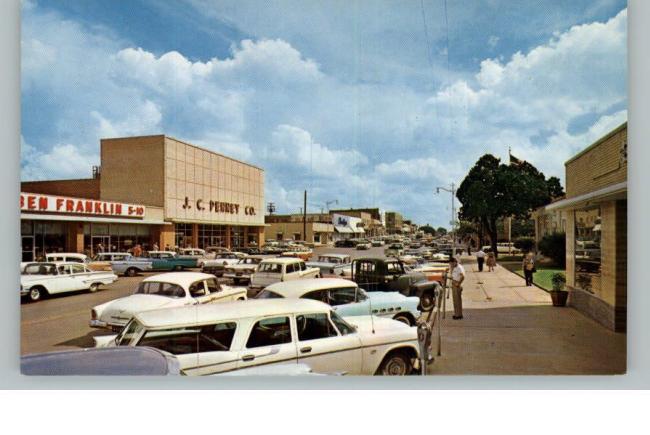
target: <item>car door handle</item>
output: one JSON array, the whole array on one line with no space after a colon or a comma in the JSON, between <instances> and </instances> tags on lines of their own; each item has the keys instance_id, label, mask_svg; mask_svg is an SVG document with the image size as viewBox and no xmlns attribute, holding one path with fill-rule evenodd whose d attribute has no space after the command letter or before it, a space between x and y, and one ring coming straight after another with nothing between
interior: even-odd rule
<instances>
[{"instance_id":1,"label":"car door handle","mask_svg":"<svg viewBox=\"0 0 650 435\"><path fill-rule=\"evenodd\" d=\"M308 353L312 351L312 347L308 346L306 347L304 347L300 349L300 352L303 353Z\"/></svg>"},{"instance_id":2,"label":"car door handle","mask_svg":"<svg viewBox=\"0 0 650 435\"><path fill-rule=\"evenodd\" d=\"M256 358L255 357L254 355L246 355L241 358L241 360L246 362L248 361L252 361Z\"/></svg>"}]
</instances>

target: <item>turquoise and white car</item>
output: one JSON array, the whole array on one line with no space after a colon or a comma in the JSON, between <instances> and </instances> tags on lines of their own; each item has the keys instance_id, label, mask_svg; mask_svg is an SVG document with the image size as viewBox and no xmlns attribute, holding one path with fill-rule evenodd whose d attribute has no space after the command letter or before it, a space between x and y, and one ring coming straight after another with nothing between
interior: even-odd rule
<instances>
[{"instance_id":1,"label":"turquoise and white car","mask_svg":"<svg viewBox=\"0 0 650 435\"><path fill-rule=\"evenodd\" d=\"M413 326L420 315L418 308L419 302L419 297L408 297L398 292L366 292L354 282L346 279L338 278L319 278L280 282L268 286L256 296L256 299L271 299L276 298L299 299L312 299L327 303L340 315L345 317L354 316L366 316L371 314L376 316L391 318Z\"/></svg>"}]
</instances>

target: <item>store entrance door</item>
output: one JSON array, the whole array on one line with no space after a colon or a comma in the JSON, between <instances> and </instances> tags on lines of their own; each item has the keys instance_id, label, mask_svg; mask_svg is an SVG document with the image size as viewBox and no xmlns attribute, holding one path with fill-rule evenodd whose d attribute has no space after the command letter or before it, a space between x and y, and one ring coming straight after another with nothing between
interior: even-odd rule
<instances>
[{"instance_id":1,"label":"store entrance door","mask_svg":"<svg viewBox=\"0 0 650 435\"><path fill-rule=\"evenodd\" d=\"M102 252L109 252L111 248L110 247L110 236L92 236L91 243L91 248L93 255L94 255L100 252L99 244L101 244L103 248Z\"/></svg>"},{"instance_id":2,"label":"store entrance door","mask_svg":"<svg viewBox=\"0 0 650 435\"><path fill-rule=\"evenodd\" d=\"M34 261L35 257L34 246L34 236L22 236L21 240L22 254L22 262L30 262Z\"/></svg>"}]
</instances>

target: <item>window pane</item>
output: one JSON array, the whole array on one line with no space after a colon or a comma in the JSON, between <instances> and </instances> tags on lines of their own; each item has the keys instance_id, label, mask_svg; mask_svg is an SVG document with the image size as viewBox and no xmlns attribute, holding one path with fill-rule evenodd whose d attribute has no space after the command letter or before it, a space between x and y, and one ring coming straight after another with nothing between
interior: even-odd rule
<instances>
[{"instance_id":1,"label":"window pane","mask_svg":"<svg viewBox=\"0 0 650 435\"><path fill-rule=\"evenodd\" d=\"M302 341L325 338L330 337L337 336L338 334L332 323L329 320L327 314L323 313L315 313L311 314L307 314L296 316L298 335L299 340Z\"/></svg>"},{"instance_id":2,"label":"window pane","mask_svg":"<svg viewBox=\"0 0 650 435\"><path fill-rule=\"evenodd\" d=\"M220 291L221 289L216 279L207 279L206 282L209 294L210 293L215 293Z\"/></svg>"},{"instance_id":3,"label":"window pane","mask_svg":"<svg viewBox=\"0 0 650 435\"><path fill-rule=\"evenodd\" d=\"M150 346L177 355L205 352L229 351L236 328L236 323L231 322L213 325L206 325L193 328L189 327L165 330L148 331L139 342L137 346Z\"/></svg>"},{"instance_id":4,"label":"window pane","mask_svg":"<svg viewBox=\"0 0 650 435\"><path fill-rule=\"evenodd\" d=\"M191 284L189 288L189 292L192 297L198 297L205 296L206 294L205 288L204 281L198 281L196 282Z\"/></svg>"},{"instance_id":5,"label":"window pane","mask_svg":"<svg viewBox=\"0 0 650 435\"><path fill-rule=\"evenodd\" d=\"M342 335L346 335L355 332L354 328L345 322L338 314L333 311L329 313L333 322L336 326L341 334Z\"/></svg>"},{"instance_id":6,"label":"window pane","mask_svg":"<svg viewBox=\"0 0 650 435\"><path fill-rule=\"evenodd\" d=\"M282 344L291 342L290 322L288 317L278 317L276 318L264 319L257 322L251 332L246 345L247 348L252 348Z\"/></svg>"},{"instance_id":7,"label":"window pane","mask_svg":"<svg viewBox=\"0 0 650 435\"><path fill-rule=\"evenodd\" d=\"M330 300L329 305L335 306L344 304L355 303L356 289L354 286L349 288L343 288L330 290Z\"/></svg>"},{"instance_id":8,"label":"window pane","mask_svg":"<svg viewBox=\"0 0 650 435\"><path fill-rule=\"evenodd\" d=\"M588 292L600 294L601 257L601 226L600 207L575 211L575 286Z\"/></svg>"},{"instance_id":9,"label":"window pane","mask_svg":"<svg viewBox=\"0 0 650 435\"><path fill-rule=\"evenodd\" d=\"M255 296L255 299L277 299L282 298L284 297L272 291L268 290L263 290Z\"/></svg>"}]
</instances>

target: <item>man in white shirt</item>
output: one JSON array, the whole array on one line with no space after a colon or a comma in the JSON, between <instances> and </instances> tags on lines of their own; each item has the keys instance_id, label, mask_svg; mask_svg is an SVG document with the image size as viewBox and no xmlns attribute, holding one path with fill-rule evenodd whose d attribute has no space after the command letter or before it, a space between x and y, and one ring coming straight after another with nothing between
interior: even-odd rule
<instances>
[{"instance_id":1,"label":"man in white shirt","mask_svg":"<svg viewBox=\"0 0 650 435\"><path fill-rule=\"evenodd\" d=\"M483 267L486 255L486 253L481 249L479 249L479 250L475 255L477 259L478 265L478 271L481 272L483 271Z\"/></svg>"},{"instance_id":2,"label":"man in white shirt","mask_svg":"<svg viewBox=\"0 0 650 435\"><path fill-rule=\"evenodd\" d=\"M457 259L452 257L450 260L450 270L452 282L452 292L454 311L453 319L458 320L463 318L462 307L462 283L465 278L465 271L462 265L460 265Z\"/></svg>"}]
</instances>

